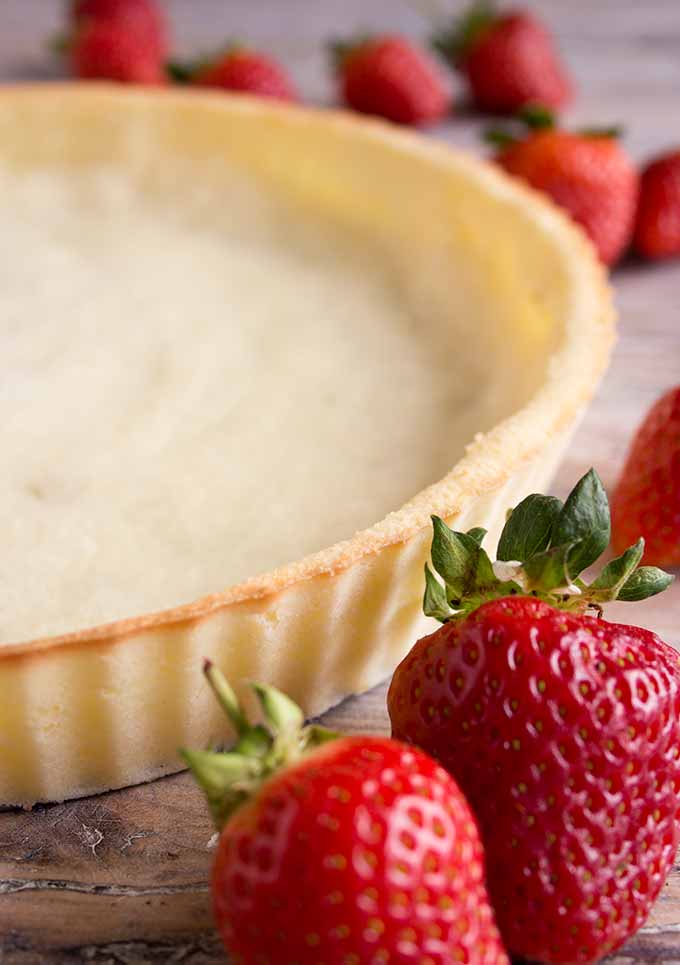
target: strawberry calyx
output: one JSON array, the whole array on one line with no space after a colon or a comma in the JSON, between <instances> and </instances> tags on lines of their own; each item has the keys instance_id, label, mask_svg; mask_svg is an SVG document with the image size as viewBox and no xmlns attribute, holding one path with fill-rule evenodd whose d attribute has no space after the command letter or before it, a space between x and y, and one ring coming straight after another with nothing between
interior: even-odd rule
<instances>
[{"instance_id":1,"label":"strawberry calyx","mask_svg":"<svg viewBox=\"0 0 680 965\"><path fill-rule=\"evenodd\" d=\"M201 72L213 67L225 59L236 53L248 49L238 41L231 41L216 53L206 55L186 61L176 60L171 60L166 63L165 68L168 78L172 81L179 84L192 82Z\"/></svg>"},{"instance_id":2,"label":"strawberry calyx","mask_svg":"<svg viewBox=\"0 0 680 965\"><path fill-rule=\"evenodd\" d=\"M516 116L517 120L524 123L528 129L533 131L538 130L553 129L556 125L556 119L554 111L542 104L538 103L535 103L526 105L517 112Z\"/></svg>"},{"instance_id":3,"label":"strawberry calyx","mask_svg":"<svg viewBox=\"0 0 680 965\"><path fill-rule=\"evenodd\" d=\"M620 139L624 133L624 129L622 125L610 125L612 126L594 127L589 127L578 130L579 135L589 138Z\"/></svg>"},{"instance_id":4,"label":"strawberry calyx","mask_svg":"<svg viewBox=\"0 0 680 965\"><path fill-rule=\"evenodd\" d=\"M236 809L258 792L261 784L274 774L318 747L340 736L338 733L317 725L305 726L302 710L289 698L274 687L257 683L251 685L260 706L263 721L254 724L249 721L236 695L225 677L210 660L204 662L204 673L218 702L229 719L237 735L236 744L228 751L195 750L181 749L180 754L206 796L215 825L220 830Z\"/></svg>"},{"instance_id":5,"label":"strawberry calyx","mask_svg":"<svg viewBox=\"0 0 680 965\"><path fill-rule=\"evenodd\" d=\"M498 18L494 3L490 0L477 0L460 19L451 26L435 33L431 40L432 47L447 60L457 65L461 65L471 50L481 38L494 24Z\"/></svg>"},{"instance_id":6,"label":"strawberry calyx","mask_svg":"<svg viewBox=\"0 0 680 965\"><path fill-rule=\"evenodd\" d=\"M553 130L557 124L554 112L544 105L536 103L526 105L515 115L510 125L487 128L483 133L483 138L486 142L502 148L518 143L526 138L527 134L543 130Z\"/></svg>"},{"instance_id":7,"label":"strawberry calyx","mask_svg":"<svg viewBox=\"0 0 680 965\"><path fill-rule=\"evenodd\" d=\"M353 55L359 52L368 44L377 38L370 34L363 33L356 35L351 39L337 40L331 41L328 45L328 49L333 67L336 73L341 73Z\"/></svg>"},{"instance_id":8,"label":"strawberry calyx","mask_svg":"<svg viewBox=\"0 0 680 965\"><path fill-rule=\"evenodd\" d=\"M609 561L592 582L585 582L579 575L597 560L609 544L611 528L609 504L602 482L593 468L579 480L563 504L557 497L530 494L509 512L499 540L496 562L492 563L482 544L486 531L478 528L463 532L452 531L438 516L433 516L432 567L425 565L426 586L423 603L424 613L444 623L460 615L466 615L488 600L511 595L533 596L544 600L557 608L579 613L591 610L601 613L603 604L612 600L639 601L665 590L674 577L656 567L640 566L644 550L644 540L640 539L619 556Z\"/></svg>"},{"instance_id":9,"label":"strawberry calyx","mask_svg":"<svg viewBox=\"0 0 680 965\"><path fill-rule=\"evenodd\" d=\"M206 61L185 61L171 60L166 63L165 68L168 79L176 83L189 83L198 72L206 65Z\"/></svg>"},{"instance_id":10,"label":"strawberry calyx","mask_svg":"<svg viewBox=\"0 0 680 965\"><path fill-rule=\"evenodd\" d=\"M486 142L502 149L522 141L531 133L556 129L556 118L554 112L543 104L536 103L526 105L513 117L509 125L495 126L486 129L483 133L483 138ZM612 125L608 126L593 126L580 129L575 132L578 136L590 139L617 139L623 136L624 131L622 125Z\"/></svg>"},{"instance_id":11,"label":"strawberry calyx","mask_svg":"<svg viewBox=\"0 0 680 965\"><path fill-rule=\"evenodd\" d=\"M64 31L60 31L52 35L48 38L47 45L48 49L51 53L61 57L67 54L73 46L73 35Z\"/></svg>"}]
</instances>

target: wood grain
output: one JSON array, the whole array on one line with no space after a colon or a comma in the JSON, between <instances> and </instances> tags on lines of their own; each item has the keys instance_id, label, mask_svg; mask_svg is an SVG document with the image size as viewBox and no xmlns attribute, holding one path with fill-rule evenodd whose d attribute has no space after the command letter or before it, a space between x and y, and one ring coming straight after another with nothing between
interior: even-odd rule
<instances>
[{"instance_id":1,"label":"wood grain","mask_svg":"<svg viewBox=\"0 0 680 965\"><path fill-rule=\"evenodd\" d=\"M74 962L124 963L177 962L205 965L225 960L211 927L207 882L213 844L212 830L202 800L185 774L70 804L36 808L32 813L0 812L0 961L5 965ZM573 123L626 121L630 151L639 159L666 146L680 127L680 11L677 0L600 0L545 0L533 3L551 23L579 80L581 97L571 113ZM631 262L615 271L614 282L621 315L621 336L612 367L565 460L554 487L562 496L588 465L595 464L609 486L616 478L628 439L645 409L661 391L680 380L680 265L650 267ZM193 55L214 45L215 38L234 36L269 47L288 64L306 98L323 104L333 93L324 62L323 45L328 38L363 29L394 29L420 36L429 32L432 18L463 6L441 0L312 2L308 0L176 0L168 3L181 55ZM5 81L58 77L59 65L46 53L45 38L59 27L62 5L56 0L3 0L0 15L0 78ZM654 962L680 963L680 871L672 874L646 928L611 961L617 965ZM327 715L329 724L352 731L387 732L384 685L363 697L351 699ZM680 588L679 584L661 598L625 608L627 621L644 623L680 647ZM461 117L435 133L458 144L476 145L481 123L461 110Z\"/></svg>"}]
</instances>

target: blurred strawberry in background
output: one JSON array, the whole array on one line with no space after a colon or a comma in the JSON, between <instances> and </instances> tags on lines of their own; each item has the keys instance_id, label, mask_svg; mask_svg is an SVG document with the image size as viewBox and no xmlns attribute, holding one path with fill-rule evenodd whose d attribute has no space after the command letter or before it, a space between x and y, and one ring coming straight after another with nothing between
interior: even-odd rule
<instances>
[{"instance_id":1,"label":"blurred strawberry in background","mask_svg":"<svg viewBox=\"0 0 680 965\"><path fill-rule=\"evenodd\" d=\"M439 66L427 52L408 39L394 35L360 38L353 42L341 42L333 44L332 49L341 100L348 106L359 112L380 116L400 124L423 126L440 120L450 109L450 100Z\"/></svg>"},{"instance_id":2,"label":"blurred strawberry in background","mask_svg":"<svg viewBox=\"0 0 680 965\"><path fill-rule=\"evenodd\" d=\"M612 540L614 549L619 552L632 532L645 538L645 563L667 567L680 567L680 385L676 385L658 399L648 412L633 438L623 469L612 498Z\"/></svg>"},{"instance_id":3,"label":"blurred strawberry in background","mask_svg":"<svg viewBox=\"0 0 680 965\"><path fill-rule=\"evenodd\" d=\"M475 4L461 20L435 37L434 46L465 78L476 106L483 111L511 115L529 103L541 103L555 110L564 106L571 98L573 89L571 80L562 62L550 32L534 14L527 10L514 10L500 15L490 1Z\"/></svg>"},{"instance_id":4,"label":"blurred strawberry in background","mask_svg":"<svg viewBox=\"0 0 680 965\"><path fill-rule=\"evenodd\" d=\"M73 26L76 30L88 23L114 23L122 28L136 32L161 56L167 56L168 38L167 22L163 10L155 0L73 0L71 16Z\"/></svg>"},{"instance_id":5,"label":"blurred strawberry in background","mask_svg":"<svg viewBox=\"0 0 680 965\"><path fill-rule=\"evenodd\" d=\"M627 248L632 236L638 193L638 173L618 141L616 129L591 130L572 132L556 128L552 114L544 108L534 107L522 111L518 120L525 127L514 134L503 130L487 132L487 138L499 146L496 160L507 172L523 179L533 187L546 193L581 225L592 240L602 261L608 265L615 263Z\"/></svg>"},{"instance_id":6,"label":"blurred strawberry in background","mask_svg":"<svg viewBox=\"0 0 680 965\"><path fill-rule=\"evenodd\" d=\"M527 125L516 136L495 132L498 164L559 203L588 232L604 264L613 266L630 244L646 259L680 256L680 149L653 160L639 176L611 131L570 132L555 128L551 113L569 103L575 89L549 30L532 10L521 8L499 11L491 0L479 0L457 23L437 35L432 44L466 80L474 105L482 111L521 116ZM214 56L183 64L169 59L169 30L164 10L158 0L70 0L67 29L56 45L67 57L72 74L79 79L105 79L134 84L163 85L169 81L250 94L290 102L302 99L288 70L266 50L233 43ZM391 33L331 44L338 100L348 108L405 125L426 127L453 113L448 73L419 42Z\"/></svg>"},{"instance_id":7,"label":"blurred strawberry in background","mask_svg":"<svg viewBox=\"0 0 680 965\"><path fill-rule=\"evenodd\" d=\"M215 58L200 61L192 65L172 63L169 68L172 79L206 87L214 87L236 92L241 92L288 101L298 101L298 96L293 83L285 69L272 57L262 52L239 45L233 45Z\"/></svg>"},{"instance_id":8,"label":"blurred strawberry in background","mask_svg":"<svg viewBox=\"0 0 680 965\"><path fill-rule=\"evenodd\" d=\"M69 33L62 43L69 57L73 73L81 79L108 79L127 83L160 84L166 81L165 65L168 49L168 34L166 20L160 5L152 0L75 0L71 8L71 21Z\"/></svg>"},{"instance_id":9,"label":"blurred strawberry in background","mask_svg":"<svg viewBox=\"0 0 680 965\"><path fill-rule=\"evenodd\" d=\"M166 80L163 62L145 40L133 31L122 29L116 24L92 22L78 29L69 51L73 74L82 79L106 79L121 82L143 84L164 84Z\"/></svg>"},{"instance_id":10,"label":"blurred strawberry in background","mask_svg":"<svg viewBox=\"0 0 680 965\"><path fill-rule=\"evenodd\" d=\"M638 253L648 259L659 259L680 255L680 149L652 160L642 172L639 201L634 240L634 245Z\"/></svg>"}]
</instances>

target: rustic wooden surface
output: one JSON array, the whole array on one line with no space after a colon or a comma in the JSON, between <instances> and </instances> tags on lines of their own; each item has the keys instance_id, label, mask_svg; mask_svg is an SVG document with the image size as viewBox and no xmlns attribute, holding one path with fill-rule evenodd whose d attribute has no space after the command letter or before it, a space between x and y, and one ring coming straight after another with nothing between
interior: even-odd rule
<instances>
[{"instance_id":1,"label":"rustic wooden surface","mask_svg":"<svg viewBox=\"0 0 680 965\"><path fill-rule=\"evenodd\" d=\"M213 835L200 796L184 774L148 785L69 804L38 808L32 813L0 812L0 962L12 965L54 962L136 963L161 961L205 965L224 960L210 923L207 881ZM535 0L556 32L580 84L580 97L570 116L574 122L626 122L628 146L640 159L680 138L680 2L673 0ZM680 264L651 268L631 262L615 271L614 280L621 316L621 337L611 370L560 471L554 490L563 495L581 472L594 462L609 485L615 479L628 437L648 404L664 389L680 380ZM271 48L290 65L306 98L327 102L332 95L323 60L323 40L359 29L400 29L418 36L429 31L427 16L462 6L445 0L311 2L307 0L177 0L168 4L182 55L198 54L223 37L236 36ZM56 78L59 69L46 53L44 39L58 27L62 4L55 0L2 0L0 7L0 80ZM670 879L647 927L613 960L617 963L680 962L680 867ZM679 584L662 598L626 608L626 618L646 624L680 647L680 588ZM385 731L384 686L369 694L350 700L327 716L329 723L355 731ZM436 133L462 144L475 145L479 123L461 112L461 117Z\"/></svg>"}]
</instances>

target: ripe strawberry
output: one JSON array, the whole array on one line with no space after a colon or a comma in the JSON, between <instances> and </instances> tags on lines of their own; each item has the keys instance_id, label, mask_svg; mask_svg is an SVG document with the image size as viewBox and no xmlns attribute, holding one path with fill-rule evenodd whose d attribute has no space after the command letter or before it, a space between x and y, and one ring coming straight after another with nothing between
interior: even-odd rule
<instances>
[{"instance_id":1,"label":"ripe strawberry","mask_svg":"<svg viewBox=\"0 0 680 965\"><path fill-rule=\"evenodd\" d=\"M563 107L571 98L573 91L571 81L546 27L530 11L518 10L500 14L495 12L492 3L482 1L474 5L455 27L434 40L435 47L459 68L465 77L476 105L484 111L512 114L528 104L539 103L555 109Z\"/></svg>"},{"instance_id":2,"label":"ripe strawberry","mask_svg":"<svg viewBox=\"0 0 680 965\"><path fill-rule=\"evenodd\" d=\"M164 84L166 79L162 61L142 36L112 21L92 21L84 24L75 35L69 51L74 74L81 79L105 79L122 82L144 84Z\"/></svg>"},{"instance_id":3,"label":"ripe strawberry","mask_svg":"<svg viewBox=\"0 0 680 965\"><path fill-rule=\"evenodd\" d=\"M680 149L658 158L649 164L643 171L640 184L640 192L634 238L634 245L639 254L650 259L657 259L680 255Z\"/></svg>"},{"instance_id":4,"label":"ripe strawberry","mask_svg":"<svg viewBox=\"0 0 680 965\"><path fill-rule=\"evenodd\" d=\"M448 112L450 104L443 80L437 65L428 54L409 40L394 34L363 39L355 43L334 45L333 51L342 101L358 112L381 116L397 123L408 125L426 125L438 121Z\"/></svg>"},{"instance_id":5,"label":"ripe strawberry","mask_svg":"<svg viewBox=\"0 0 680 965\"><path fill-rule=\"evenodd\" d=\"M591 962L619 946L641 926L670 869L678 842L680 775L680 656L651 632L583 615L607 599L640 599L667 586L670 578L654 568L636 568L642 554L642 540L608 565L589 586L576 575L597 558L609 539L609 517L606 497L598 478L590 471L564 503L539 495L527 497L510 515L499 544L500 563L492 565L479 544L484 532L454 533L436 519L431 559L446 583L443 587L428 569L425 611L449 622L418 642L396 671L387 699L394 737L415 744L438 759L455 777L477 815L487 857L487 882L503 940L513 956L549 963Z\"/></svg>"},{"instance_id":6,"label":"ripe strawberry","mask_svg":"<svg viewBox=\"0 0 680 965\"><path fill-rule=\"evenodd\" d=\"M221 834L212 875L215 918L233 962L295 962L299 965L333 965L413 962L447 965L455 960L480 965L507 965L484 886L483 856L475 822L453 779L425 754L383 737L341 737L317 727L303 728L301 711L274 688L255 687L268 727L249 726L224 678L208 664L207 676L240 735L232 753L184 752L185 758L205 790Z\"/></svg>"},{"instance_id":7,"label":"ripe strawberry","mask_svg":"<svg viewBox=\"0 0 680 965\"><path fill-rule=\"evenodd\" d=\"M143 37L144 42L157 56L159 60L164 60L167 55L168 42L166 18L160 5L154 0L73 0L71 11L71 16L74 33L87 24L95 22L99 24L114 22L121 28L137 35L138 42Z\"/></svg>"},{"instance_id":8,"label":"ripe strawberry","mask_svg":"<svg viewBox=\"0 0 680 965\"><path fill-rule=\"evenodd\" d=\"M175 65L175 79L186 79L199 86L215 87L288 101L296 101L298 97L291 79L281 65L268 55L240 47L233 47L217 58L203 63L195 67L185 68L184 77L181 73L182 68Z\"/></svg>"},{"instance_id":9,"label":"ripe strawberry","mask_svg":"<svg viewBox=\"0 0 680 965\"><path fill-rule=\"evenodd\" d=\"M631 240L638 193L638 175L628 156L619 145L614 130L570 132L554 128L551 115L540 108L523 112L522 117L529 126L529 132L520 140L492 131L489 136L501 144L496 160L507 171L547 194L582 226L593 242L602 261L609 265L617 261Z\"/></svg>"},{"instance_id":10,"label":"ripe strawberry","mask_svg":"<svg viewBox=\"0 0 680 965\"><path fill-rule=\"evenodd\" d=\"M618 551L632 532L642 533L646 541L645 559L654 564L673 567L680 566L680 384L663 395L652 407L635 435L612 499L613 544Z\"/></svg>"}]
</instances>

